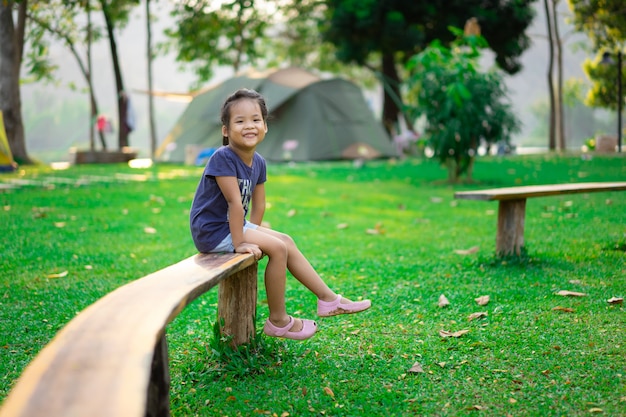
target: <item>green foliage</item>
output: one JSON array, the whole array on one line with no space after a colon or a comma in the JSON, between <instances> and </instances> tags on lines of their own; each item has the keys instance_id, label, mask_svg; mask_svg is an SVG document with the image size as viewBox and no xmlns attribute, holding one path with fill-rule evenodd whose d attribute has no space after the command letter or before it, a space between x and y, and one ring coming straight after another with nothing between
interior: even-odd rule
<instances>
[{"instance_id":1,"label":"green foliage","mask_svg":"<svg viewBox=\"0 0 626 417\"><path fill-rule=\"evenodd\" d=\"M436 156L444 165L452 162L450 180L455 181L463 174L471 175L471 168L479 147L482 143L488 146L501 142L508 144L512 134L519 130L519 124L506 97L507 92L500 72L494 69L486 72L481 71L479 63L480 49L486 47L486 41L479 36L462 37L462 32L457 29L452 29L459 38L448 48L438 41L434 41L422 52L411 58L406 66L411 75L406 83L408 87L408 113L415 119L424 116L427 122L424 133Z\"/></svg>"},{"instance_id":2,"label":"green foliage","mask_svg":"<svg viewBox=\"0 0 626 417\"><path fill-rule=\"evenodd\" d=\"M171 407L173 416L252 416L256 415L327 416L533 416L546 415L589 416L601 408L606 416L623 415L625 306L607 304L607 298L623 296L626 285L624 218L625 192L582 194L530 199L526 205L526 260L494 260L497 203L452 199L455 190L579 181L617 181L626 178L626 168L620 156L602 156L584 160L578 156L485 157L477 161L476 184L453 187L436 182L446 173L435 163L423 160L371 161L359 169L347 162L268 166L266 219L275 229L290 233L329 285L347 296L372 298L373 308L362 314L319 319L320 331L311 339L301 342L263 338L264 348L230 356L213 356L213 326L217 310L217 288L198 298L167 327L172 384ZM0 177L0 181L23 179L21 188L0 194L0 219L4 237L0 261L0 375L0 400L5 395L28 363L76 313L119 286L194 254L188 223L189 208L202 168L163 164L149 170L133 170L124 165L75 166L65 172L36 167ZM289 313L303 318L315 318L315 298L290 276L287 280L287 306ZM267 304L260 274L257 329L268 316ZM555 295L558 290L584 291L586 297L568 298ZM470 330L460 338L441 338L438 331ZM451 301L447 309L436 306L441 293ZM454 250L479 246L475 254L459 255ZM490 304L480 307L473 299L489 294ZM407 372L415 362L421 363L424 373ZM487 317L469 321L469 314L486 311ZM378 222L384 233L367 234ZM147 226L157 229L155 234L143 232ZM573 309L569 312L553 310L557 306Z\"/></svg>"},{"instance_id":3,"label":"green foliage","mask_svg":"<svg viewBox=\"0 0 626 417\"><path fill-rule=\"evenodd\" d=\"M265 36L265 32L271 17L254 4L254 0L234 0L224 3L217 9L210 0L184 0L176 3L171 14L176 22L175 26L165 31L170 41L159 46L164 51L174 50L177 55L177 60L184 63L192 63L194 70L198 77L198 85L212 77L215 66L221 65L233 67L236 71L245 65L255 64L260 57L259 44Z\"/></svg>"},{"instance_id":4,"label":"green foliage","mask_svg":"<svg viewBox=\"0 0 626 417\"><path fill-rule=\"evenodd\" d=\"M524 50L529 47L530 42L525 32L534 17L532 5L536 0L521 0L513 1L491 0L486 1L470 0L461 0L433 2L380 0L327 0L329 25L323 36L337 46L339 59L363 64L373 52L397 54L399 62L403 62L415 53L420 51L435 40L440 40L444 45L454 41L455 36L449 32L448 26L462 27L469 18L475 17L480 25L484 36L495 53L497 62L506 72L515 73L521 69L519 58Z\"/></svg>"},{"instance_id":5,"label":"green foliage","mask_svg":"<svg viewBox=\"0 0 626 417\"><path fill-rule=\"evenodd\" d=\"M593 84L585 102L590 106L616 109L618 101L616 90L616 86L618 78L618 70L622 70L622 90L626 95L626 73L623 68L617 69L617 51L625 52L624 47L626 43L626 5L623 0L569 0L569 4L574 16L573 21L576 29L587 34L592 42L597 55L593 60L586 60L583 64L583 70ZM602 62L602 55L606 52L611 56L612 64ZM621 97L622 102L625 97Z\"/></svg>"}]
</instances>

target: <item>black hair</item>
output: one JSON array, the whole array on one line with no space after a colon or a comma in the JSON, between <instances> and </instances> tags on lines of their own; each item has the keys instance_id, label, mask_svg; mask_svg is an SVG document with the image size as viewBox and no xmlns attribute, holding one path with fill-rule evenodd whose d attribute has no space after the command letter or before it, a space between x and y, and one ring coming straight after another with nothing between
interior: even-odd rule
<instances>
[{"instance_id":1,"label":"black hair","mask_svg":"<svg viewBox=\"0 0 626 417\"><path fill-rule=\"evenodd\" d=\"M222 106L221 115L221 124L228 127L230 122L231 112L230 111L232 104L242 99L247 99L256 100L260 108L262 117L265 122L267 120L268 112L265 100L262 95L255 91L247 88L243 88L236 91L227 98ZM229 145L228 137L223 136L223 145Z\"/></svg>"}]
</instances>

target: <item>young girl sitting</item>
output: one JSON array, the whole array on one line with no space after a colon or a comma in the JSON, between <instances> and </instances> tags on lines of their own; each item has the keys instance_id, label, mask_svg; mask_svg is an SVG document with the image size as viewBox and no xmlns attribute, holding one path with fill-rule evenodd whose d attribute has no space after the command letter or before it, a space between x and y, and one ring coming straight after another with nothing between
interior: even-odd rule
<instances>
[{"instance_id":1,"label":"young girl sitting","mask_svg":"<svg viewBox=\"0 0 626 417\"><path fill-rule=\"evenodd\" d=\"M227 98L221 110L222 133L224 145L215 152L208 162L198 186L192 205L190 216L191 234L199 252L226 252L251 253L259 260L265 253L269 258L265 272L265 283L270 315L264 326L264 333L270 336L301 340L309 338L315 334L317 327L316 321L294 318L287 314L285 302L286 269L318 298L317 314L321 317L360 312L372 306L369 300L354 302L335 293L330 289L300 251L291 237L261 225L265 209L265 197L266 167L265 161L256 151L257 145L262 142L268 130L266 121L268 113L264 98L254 90L240 89ZM249 212L249 220L245 220Z\"/></svg>"}]
</instances>

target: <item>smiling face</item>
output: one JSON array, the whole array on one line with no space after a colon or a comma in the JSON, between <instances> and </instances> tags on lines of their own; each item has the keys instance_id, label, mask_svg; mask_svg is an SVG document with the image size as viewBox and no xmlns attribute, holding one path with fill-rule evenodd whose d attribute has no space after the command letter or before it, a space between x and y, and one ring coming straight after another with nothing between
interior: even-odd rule
<instances>
[{"instance_id":1,"label":"smiling face","mask_svg":"<svg viewBox=\"0 0 626 417\"><path fill-rule=\"evenodd\" d=\"M259 103L252 99L245 98L237 101L231 104L229 109L230 113L230 117L227 125L222 126L222 135L229 138L229 146L236 150L245 151L254 151L257 145L262 142L267 131L267 125L263 117Z\"/></svg>"}]
</instances>

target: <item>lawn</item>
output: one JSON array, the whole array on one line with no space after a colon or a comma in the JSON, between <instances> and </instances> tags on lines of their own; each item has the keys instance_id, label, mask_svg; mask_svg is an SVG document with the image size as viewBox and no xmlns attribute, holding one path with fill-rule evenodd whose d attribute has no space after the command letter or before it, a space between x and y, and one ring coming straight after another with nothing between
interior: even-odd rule
<instances>
[{"instance_id":1,"label":"lawn","mask_svg":"<svg viewBox=\"0 0 626 417\"><path fill-rule=\"evenodd\" d=\"M524 258L494 258L497 203L453 200L454 191L492 187L569 182L626 180L624 157L542 156L480 158L475 167L475 183L452 186L442 181L447 173L434 162L419 160L369 162L360 168L346 162L268 166L266 221L274 228L291 234L329 285L349 298L372 298L373 308L362 314L319 319L320 332L303 343L259 336L249 350L237 355L219 347L213 335L218 291L210 291L191 305L167 328L172 378L171 403L173 416L324 415L330 416L489 415L626 415L626 318L624 305L606 301L626 294L626 193L615 192L556 196L528 200ZM62 326L84 308L118 286L176 262L195 253L188 231L189 206L202 169L170 165L137 171L121 166L78 166L62 172L39 167L0 177L0 182L20 183L20 187L0 194L0 226L3 231L0 304L0 399L4 398L25 366ZM315 319L315 298L289 277L286 302L291 315ZM261 328L268 312L260 273L257 328ZM562 289L586 294L580 298L555 294ZM445 308L438 305L441 294L450 302ZM478 305L477 297L489 296L487 305ZM462 333L457 338L441 332Z\"/></svg>"}]
</instances>

